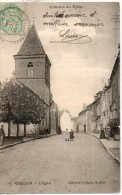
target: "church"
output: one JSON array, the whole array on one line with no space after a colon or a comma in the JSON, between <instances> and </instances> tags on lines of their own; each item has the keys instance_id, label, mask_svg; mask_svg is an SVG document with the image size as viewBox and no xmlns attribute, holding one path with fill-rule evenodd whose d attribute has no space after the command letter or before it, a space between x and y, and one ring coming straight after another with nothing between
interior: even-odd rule
<instances>
[{"instance_id":1,"label":"church","mask_svg":"<svg viewBox=\"0 0 122 195\"><path fill-rule=\"evenodd\" d=\"M47 127L48 128L50 133L52 134L56 134L58 127L58 108L56 103L52 100L52 96L50 86L50 73L51 63L47 55L44 50L41 42L38 35L34 24L33 24L30 29L23 43L18 52L14 57L15 61L15 66L14 81L25 86L30 89L42 99L44 103L48 108L47 116L43 119L42 123L43 127Z\"/></svg>"}]
</instances>

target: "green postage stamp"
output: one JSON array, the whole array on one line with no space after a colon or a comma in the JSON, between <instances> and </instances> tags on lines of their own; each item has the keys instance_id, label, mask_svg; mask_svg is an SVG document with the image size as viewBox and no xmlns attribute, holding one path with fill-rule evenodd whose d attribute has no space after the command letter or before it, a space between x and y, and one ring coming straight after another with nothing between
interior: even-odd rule
<instances>
[{"instance_id":1,"label":"green postage stamp","mask_svg":"<svg viewBox=\"0 0 122 195\"><path fill-rule=\"evenodd\" d=\"M11 35L21 34L22 30L23 16L23 14L22 9L14 4L12 5L11 3L10 5L6 5L3 7L4 8L0 10L0 21L1 29L3 32L4 33Z\"/></svg>"},{"instance_id":2,"label":"green postage stamp","mask_svg":"<svg viewBox=\"0 0 122 195\"><path fill-rule=\"evenodd\" d=\"M24 38L28 31L29 25L29 18L22 8L22 4L19 5L15 3L10 3L12 4L7 3L3 3L0 7L0 39L8 41L13 42L19 41Z\"/></svg>"}]
</instances>

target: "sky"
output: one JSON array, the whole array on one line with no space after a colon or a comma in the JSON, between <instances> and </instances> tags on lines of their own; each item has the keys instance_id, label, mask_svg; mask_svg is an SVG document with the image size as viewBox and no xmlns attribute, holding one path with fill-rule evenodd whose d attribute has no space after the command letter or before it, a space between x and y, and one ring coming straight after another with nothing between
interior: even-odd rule
<instances>
[{"instance_id":1,"label":"sky","mask_svg":"<svg viewBox=\"0 0 122 195\"><path fill-rule=\"evenodd\" d=\"M87 105L94 101L94 96L98 91L102 89L105 83L107 84L109 78L111 74L115 61L118 50L119 38L119 24L117 24L117 28L116 35L114 29L115 25L112 20L113 14L119 13L119 3L88 3L28 3L18 4L25 12L28 15L31 26L33 24L33 20L44 49L52 65L51 68L51 89L53 96L54 101L58 104L59 109L69 109L71 116L77 116L79 112L83 109L83 104ZM4 41L0 40L0 80L5 82L6 78L10 79L15 68L15 64L14 60L13 55L16 55L23 41L13 44L12 42ZM63 38L59 34L64 34L66 35L78 35L80 37L86 35L90 37L91 42L85 43L88 38L81 39L74 41L63 43L59 43ZM59 14L64 12L63 18L58 18L60 20L60 23L67 23L69 26L59 25L54 26L44 25L44 22L54 22L57 18L48 17L43 18L48 11L48 16L53 15L54 16L56 12ZM79 25L77 26L73 24L78 24L82 23L103 24L96 27L92 26L88 26L84 27ZM74 17L68 17L75 13ZM76 17L76 14L80 14L80 16ZM65 34L68 29L70 31L66 34ZM9 34L7 39L11 38ZM72 40L67 38L66 40ZM116 45L114 44L116 39ZM114 54L116 49L116 55ZM0 37L4 35L0 35Z\"/></svg>"}]
</instances>

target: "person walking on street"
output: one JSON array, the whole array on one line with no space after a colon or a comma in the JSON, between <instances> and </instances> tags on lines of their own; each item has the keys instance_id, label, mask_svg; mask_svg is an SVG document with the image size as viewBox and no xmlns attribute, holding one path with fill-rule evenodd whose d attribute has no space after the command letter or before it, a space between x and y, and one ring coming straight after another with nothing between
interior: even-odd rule
<instances>
[{"instance_id":1,"label":"person walking on street","mask_svg":"<svg viewBox=\"0 0 122 195\"><path fill-rule=\"evenodd\" d=\"M4 127L3 129L4 125L1 125L0 132L0 145L2 146L4 144L5 136Z\"/></svg>"},{"instance_id":2,"label":"person walking on street","mask_svg":"<svg viewBox=\"0 0 122 195\"><path fill-rule=\"evenodd\" d=\"M68 129L66 129L65 134L65 141L69 141L69 134Z\"/></svg>"},{"instance_id":3,"label":"person walking on street","mask_svg":"<svg viewBox=\"0 0 122 195\"><path fill-rule=\"evenodd\" d=\"M70 135L70 141L73 141L74 137L74 133L72 129L71 128Z\"/></svg>"}]
</instances>

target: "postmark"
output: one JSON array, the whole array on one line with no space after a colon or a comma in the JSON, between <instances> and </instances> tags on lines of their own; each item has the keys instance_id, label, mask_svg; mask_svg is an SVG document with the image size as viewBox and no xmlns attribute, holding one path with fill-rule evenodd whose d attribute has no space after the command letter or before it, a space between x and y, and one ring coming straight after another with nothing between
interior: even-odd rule
<instances>
[{"instance_id":1,"label":"postmark","mask_svg":"<svg viewBox=\"0 0 122 195\"><path fill-rule=\"evenodd\" d=\"M0 39L3 41L7 41L12 43L16 43L22 41L25 37L27 34L30 27L30 21L28 16L26 12L19 6L13 3L11 4L6 4L2 6L1 5L0 14Z\"/></svg>"}]
</instances>

